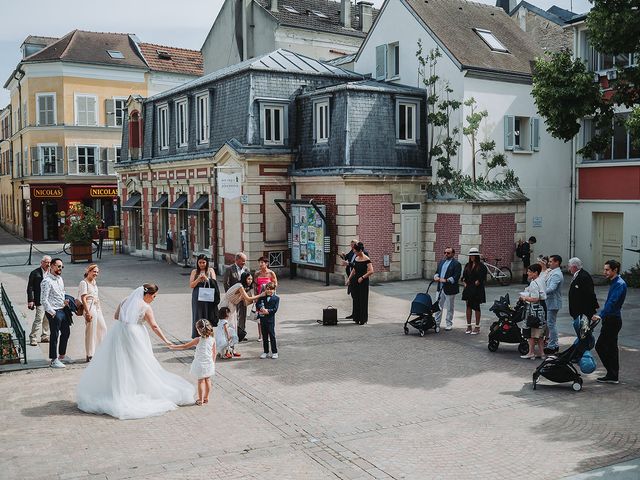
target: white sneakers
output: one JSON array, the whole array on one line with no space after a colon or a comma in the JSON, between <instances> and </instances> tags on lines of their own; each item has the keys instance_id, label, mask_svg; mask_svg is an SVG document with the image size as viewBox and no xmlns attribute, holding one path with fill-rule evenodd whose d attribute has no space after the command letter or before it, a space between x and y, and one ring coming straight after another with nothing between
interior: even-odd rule
<instances>
[{"instance_id":1,"label":"white sneakers","mask_svg":"<svg viewBox=\"0 0 640 480\"><path fill-rule=\"evenodd\" d=\"M454 328L451 326L446 326L445 329L445 331L450 331Z\"/></svg>"},{"instance_id":2,"label":"white sneakers","mask_svg":"<svg viewBox=\"0 0 640 480\"><path fill-rule=\"evenodd\" d=\"M50 363L50 367L53 368L65 368L65 366L60 360L56 358Z\"/></svg>"},{"instance_id":3,"label":"white sneakers","mask_svg":"<svg viewBox=\"0 0 640 480\"><path fill-rule=\"evenodd\" d=\"M263 353L260 355L260 359L264 359L268 358L268 354L267 353Z\"/></svg>"},{"instance_id":4,"label":"white sneakers","mask_svg":"<svg viewBox=\"0 0 640 480\"><path fill-rule=\"evenodd\" d=\"M74 360L68 357L65 357L59 360L64 364L71 364L75 363Z\"/></svg>"},{"instance_id":5,"label":"white sneakers","mask_svg":"<svg viewBox=\"0 0 640 480\"><path fill-rule=\"evenodd\" d=\"M269 354L265 353L262 353L259 358L262 359L270 358L275 359L279 358L278 357L278 353Z\"/></svg>"},{"instance_id":6,"label":"white sneakers","mask_svg":"<svg viewBox=\"0 0 640 480\"><path fill-rule=\"evenodd\" d=\"M273 359L277 359L278 357L278 353L273 353L271 357Z\"/></svg>"}]
</instances>

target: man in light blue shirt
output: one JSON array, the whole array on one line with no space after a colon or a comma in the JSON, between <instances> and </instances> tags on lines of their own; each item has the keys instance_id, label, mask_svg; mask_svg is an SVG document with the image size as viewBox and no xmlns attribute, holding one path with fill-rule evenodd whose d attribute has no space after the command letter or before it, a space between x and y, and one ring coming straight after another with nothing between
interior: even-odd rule
<instances>
[{"instance_id":1,"label":"man in light blue shirt","mask_svg":"<svg viewBox=\"0 0 640 480\"><path fill-rule=\"evenodd\" d=\"M461 264L454 258L455 252L454 247L447 247L444 251L445 256L438 264L436 273L433 281L438 282L439 300L440 309L435 315L436 325L440 326L443 310L447 309L446 324L445 330L450 331L453 327L453 319L455 295L459 293L459 282L462 271Z\"/></svg>"},{"instance_id":2,"label":"man in light blue shirt","mask_svg":"<svg viewBox=\"0 0 640 480\"><path fill-rule=\"evenodd\" d=\"M547 324L549 332L549 341L547 346L544 350L544 354L554 354L558 352L559 348L558 340L557 319L558 312L562 307L562 293L561 289L564 279L563 274L560 267L562 262L561 256L552 254L549 258L549 263L551 270L548 275L545 282L546 286L545 290L546 294L547 318Z\"/></svg>"}]
</instances>

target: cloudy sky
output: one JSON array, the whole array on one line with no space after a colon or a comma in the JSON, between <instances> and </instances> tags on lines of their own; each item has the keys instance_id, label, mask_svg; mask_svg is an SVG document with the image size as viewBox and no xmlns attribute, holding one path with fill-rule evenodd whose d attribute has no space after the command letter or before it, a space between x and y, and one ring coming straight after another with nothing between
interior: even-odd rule
<instances>
[{"instance_id":1,"label":"cloudy sky","mask_svg":"<svg viewBox=\"0 0 640 480\"><path fill-rule=\"evenodd\" d=\"M75 29L99 31L135 33L141 41L193 49L200 48L224 0L183 0L179 2L172 0L111 0L107 2L97 2L82 0L31 0L27 3L17 2L2 2L2 28L0 32L0 81L4 84L20 59L19 46L29 34L45 36L60 37ZM573 4L574 11L581 13L589 10L588 0L527 0L531 3L545 9L554 4L567 9ZM9 101L8 91L1 89L0 94L0 106L6 106ZM495 0L477 0L483 3L495 4ZM375 0L376 6L382 5L382 0Z\"/></svg>"}]
</instances>

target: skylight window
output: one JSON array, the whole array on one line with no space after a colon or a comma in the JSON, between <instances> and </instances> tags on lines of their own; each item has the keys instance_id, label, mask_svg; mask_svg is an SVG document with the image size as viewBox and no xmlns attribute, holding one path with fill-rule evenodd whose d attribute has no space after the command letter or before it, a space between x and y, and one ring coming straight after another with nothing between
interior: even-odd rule
<instances>
[{"instance_id":1,"label":"skylight window","mask_svg":"<svg viewBox=\"0 0 640 480\"><path fill-rule=\"evenodd\" d=\"M491 31L487 30L481 29L476 28L475 31L482 39L493 51L502 52L508 52L505 46L493 35Z\"/></svg>"},{"instance_id":2,"label":"skylight window","mask_svg":"<svg viewBox=\"0 0 640 480\"><path fill-rule=\"evenodd\" d=\"M283 8L289 12L292 13L299 14L299 12L294 8L293 7L284 5Z\"/></svg>"},{"instance_id":3,"label":"skylight window","mask_svg":"<svg viewBox=\"0 0 640 480\"><path fill-rule=\"evenodd\" d=\"M111 58L118 59L123 59L125 58L122 52L117 50L107 50L107 52Z\"/></svg>"},{"instance_id":4,"label":"skylight window","mask_svg":"<svg viewBox=\"0 0 640 480\"><path fill-rule=\"evenodd\" d=\"M328 16L321 12L316 10L312 10L311 12L315 15L320 18L328 18Z\"/></svg>"}]
</instances>

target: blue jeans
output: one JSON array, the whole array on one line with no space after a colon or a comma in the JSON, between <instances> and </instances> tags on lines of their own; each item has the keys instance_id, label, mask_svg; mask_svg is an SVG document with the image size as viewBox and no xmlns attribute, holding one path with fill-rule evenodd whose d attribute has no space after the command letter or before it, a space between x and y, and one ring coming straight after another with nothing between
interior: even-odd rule
<instances>
[{"instance_id":1,"label":"blue jeans","mask_svg":"<svg viewBox=\"0 0 640 480\"><path fill-rule=\"evenodd\" d=\"M554 310L548 309L547 314L547 324L549 333L549 337L548 348L553 349L558 348L558 332L556 323L557 319L558 310Z\"/></svg>"}]
</instances>

